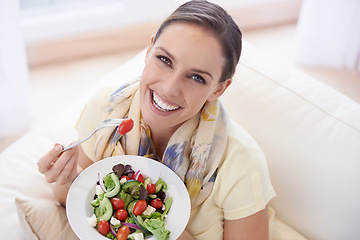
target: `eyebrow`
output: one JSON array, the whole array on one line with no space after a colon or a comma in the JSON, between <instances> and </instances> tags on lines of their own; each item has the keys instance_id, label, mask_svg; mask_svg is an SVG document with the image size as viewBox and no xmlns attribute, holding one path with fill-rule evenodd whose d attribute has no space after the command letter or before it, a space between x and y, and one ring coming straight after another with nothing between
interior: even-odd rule
<instances>
[{"instance_id":1,"label":"eyebrow","mask_svg":"<svg viewBox=\"0 0 360 240\"><path fill-rule=\"evenodd\" d=\"M159 49L163 51L174 61L176 61L176 60L175 56L166 50L165 48L161 47L157 47L157 49ZM205 74L212 78L213 80L213 77L209 72L198 69L193 69L195 68L191 69L193 71L201 74Z\"/></svg>"}]
</instances>

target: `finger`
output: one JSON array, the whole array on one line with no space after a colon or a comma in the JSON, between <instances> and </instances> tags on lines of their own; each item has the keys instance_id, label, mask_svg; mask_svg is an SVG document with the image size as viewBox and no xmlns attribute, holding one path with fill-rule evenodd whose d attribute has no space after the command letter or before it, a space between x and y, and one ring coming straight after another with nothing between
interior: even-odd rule
<instances>
[{"instance_id":1,"label":"finger","mask_svg":"<svg viewBox=\"0 0 360 240\"><path fill-rule=\"evenodd\" d=\"M39 172L43 173L43 174L49 170L52 166L54 161L55 162L57 160L60 155L63 148L64 147L60 144L55 144L53 148L45 155L38 161L38 168Z\"/></svg>"},{"instance_id":2,"label":"finger","mask_svg":"<svg viewBox=\"0 0 360 240\"><path fill-rule=\"evenodd\" d=\"M52 164L51 168L48 169L47 174L47 178L51 181L56 181L56 180L63 170L65 166L66 166L73 155L74 153L73 149L67 151L62 153L56 160L51 163Z\"/></svg>"},{"instance_id":3,"label":"finger","mask_svg":"<svg viewBox=\"0 0 360 240\"><path fill-rule=\"evenodd\" d=\"M60 185L68 183L72 183L75 178L74 175L74 171L76 174L77 166L77 157L74 155L72 155L72 156L68 161L59 175L59 176L56 182Z\"/></svg>"},{"instance_id":4,"label":"finger","mask_svg":"<svg viewBox=\"0 0 360 240\"><path fill-rule=\"evenodd\" d=\"M52 182L56 182L61 185L67 182L68 177L70 173L74 167L77 163L77 156L78 148L74 148L65 152L60 156L49 170L47 174L47 180Z\"/></svg>"}]
</instances>

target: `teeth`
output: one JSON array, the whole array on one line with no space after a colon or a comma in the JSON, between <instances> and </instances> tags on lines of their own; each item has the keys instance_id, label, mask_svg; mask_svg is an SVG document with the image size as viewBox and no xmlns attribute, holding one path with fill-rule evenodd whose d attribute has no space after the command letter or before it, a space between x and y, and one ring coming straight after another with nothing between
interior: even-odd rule
<instances>
[{"instance_id":1,"label":"teeth","mask_svg":"<svg viewBox=\"0 0 360 240\"><path fill-rule=\"evenodd\" d=\"M175 110L181 108L177 106L172 106L165 103L161 101L162 100L158 97L157 97L155 93L153 93L153 102L155 103L154 106L158 109L162 111L170 111Z\"/></svg>"}]
</instances>

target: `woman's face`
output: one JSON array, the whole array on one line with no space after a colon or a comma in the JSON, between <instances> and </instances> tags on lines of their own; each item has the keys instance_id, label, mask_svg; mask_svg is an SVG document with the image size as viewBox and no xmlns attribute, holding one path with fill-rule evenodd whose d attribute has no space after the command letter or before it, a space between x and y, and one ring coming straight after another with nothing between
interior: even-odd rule
<instances>
[{"instance_id":1,"label":"woman's face","mask_svg":"<svg viewBox=\"0 0 360 240\"><path fill-rule=\"evenodd\" d=\"M222 55L221 47L217 39L208 31L196 25L183 23L174 23L165 28L155 43L151 42L146 57L146 62L140 83L140 93L141 107L144 120L151 128L176 130L179 126L199 112L206 101L212 101L218 98L224 91L231 82L231 78L222 83L219 82L225 61Z\"/></svg>"}]
</instances>

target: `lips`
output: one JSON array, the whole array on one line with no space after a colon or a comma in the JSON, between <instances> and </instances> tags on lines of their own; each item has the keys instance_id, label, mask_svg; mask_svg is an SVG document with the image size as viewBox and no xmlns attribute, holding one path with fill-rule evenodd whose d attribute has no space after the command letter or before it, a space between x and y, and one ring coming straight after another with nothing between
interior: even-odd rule
<instances>
[{"instance_id":1,"label":"lips","mask_svg":"<svg viewBox=\"0 0 360 240\"><path fill-rule=\"evenodd\" d=\"M161 111L166 112L174 111L180 108L180 106L172 105L168 103L166 103L154 92L152 92L152 102L155 107L156 108Z\"/></svg>"}]
</instances>

